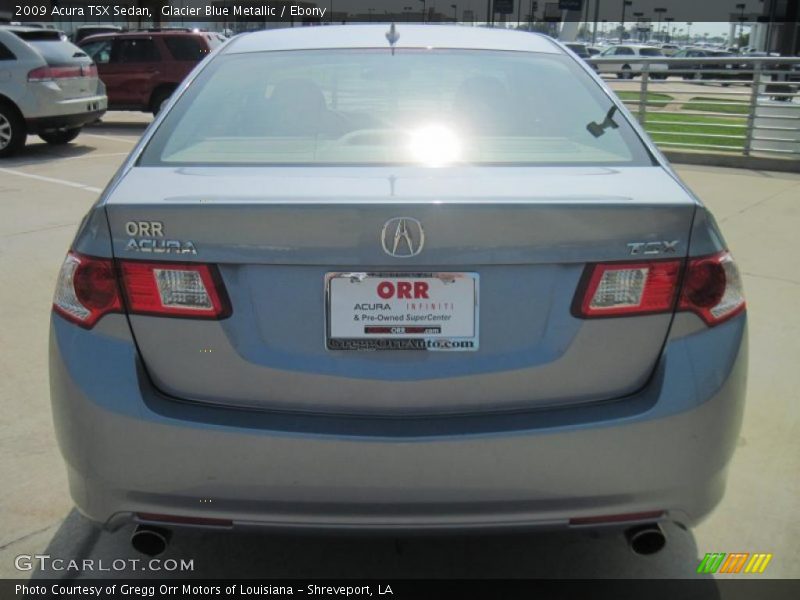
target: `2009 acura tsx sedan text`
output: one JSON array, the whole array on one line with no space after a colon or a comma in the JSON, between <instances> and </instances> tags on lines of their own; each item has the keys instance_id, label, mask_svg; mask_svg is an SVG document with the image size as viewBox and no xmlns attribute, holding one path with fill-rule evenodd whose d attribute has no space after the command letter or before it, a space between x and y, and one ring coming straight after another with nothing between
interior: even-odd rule
<instances>
[{"instance_id":1,"label":"2009 acura tsx sedan text","mask_svg":"<svg viewBox=\"0 0 800 600\"><path fill-rule=\"evenodd\" d=\"M555 41L535 34L461 27L365 25L262 32L236 37L198 66L146 133L82 223L57 280L51 328L50 373L55 424L75 502L83 514L111 529L132 521L142 525L139 548L154 554L163 547L156 534L169 526L400 530L617 526L627 528L634 550L651 553L665 543L659 522L696 523L719 502L742 419L746 372L746 315L738 270L711 215L677 177L628 112L590 69Z\"/></svg>"}]
</instances>

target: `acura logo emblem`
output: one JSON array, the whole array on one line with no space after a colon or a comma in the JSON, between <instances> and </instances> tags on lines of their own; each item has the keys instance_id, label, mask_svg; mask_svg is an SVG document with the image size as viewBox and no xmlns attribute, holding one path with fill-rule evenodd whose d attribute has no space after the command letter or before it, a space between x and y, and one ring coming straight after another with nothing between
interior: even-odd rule
<instances>
[{"instance_id":1,"label":"acura logo emblem","mask_svg":"<svg viewBox=\"0 0 800 600\"><path fill-rule=\"evenodd\" d=\"M406 258L418 255L423 249L425 240L424 231L420 222L416 219L405 217L397 217L388 220L384 225L381 234L381 241L383 249L388 255L399 258Z\"/></svg>"}]
</instances>

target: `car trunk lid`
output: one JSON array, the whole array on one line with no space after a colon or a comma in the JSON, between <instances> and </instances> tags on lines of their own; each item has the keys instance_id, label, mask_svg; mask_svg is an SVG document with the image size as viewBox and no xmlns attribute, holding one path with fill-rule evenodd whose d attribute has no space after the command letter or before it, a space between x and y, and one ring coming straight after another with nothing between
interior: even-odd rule
<instances>
[{"instance_id":1,"label":"car trunk lid","mask_svg":"<svg viewBox=\"0 0 800 600\"><path fill-rule=\"evenodd\" d=\"M107 205L115 257L126 260L203 262L217 264L233 309L230 317L217 322L131 314L130 321L146 369L160 390L179 398L217 404L280 410L367 414L422 414L475 412L564 405L618 398L641 388L652 373L671 322L670 313L583 321L570 311L586 263L630 260L633 244L668 241L676 257L686 256L695 203L675 180L659 167L460 168L437 170L406 168L188 168L134 167L115 190ZM385 350L370 352L331 350L327 344L326 279L339 272L401 275L451 273L475 275L479 292L476 325L480 343L470 352L436 352ZM417 255L398 258L388 255L381 238L385 225L398 217L412 219L424 226L425 246Z\"/></svg>"}]
</instances>

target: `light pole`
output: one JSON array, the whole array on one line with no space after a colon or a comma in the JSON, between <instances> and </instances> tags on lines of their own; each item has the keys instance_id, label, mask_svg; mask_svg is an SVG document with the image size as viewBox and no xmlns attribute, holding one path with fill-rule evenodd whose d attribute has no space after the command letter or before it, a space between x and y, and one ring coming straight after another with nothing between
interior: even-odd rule
<instances>
[{"instance_id":1,"label":"light pole","mask_svg":"<svg viewBox=\"0 0 800 600\"><path fill-rule=\"evenodd\" d=\"M452 4L449 6L453 9L454 21L455 22L457 22L457 8L458 8L457 4Z\"/></svg>"},{"instance_id":2,"label":"light pole","mask_svg":"<svg viewBox=\"0 0 800 600\"><path fill-rule=\"evenodd\" d=\"M633 4L632 0L623 0L622 5L621 25L620 30L620 43L624 43L625 25L626 11L626 7L631 6Z\"/></svg>"},{"instance_id":3,"label":"light pole","mask_svg":"<svg viewBox=\"0 0 800 600\"><path fill-rule=\"evenodd\" d=\"M530 0L529 7L529 18L528 31L531 32L533 31L534 15L534 0Z\"/></svg>"},{"instance_id":4,"label":"light pole","mask_svg":"<svg viewBox=\"0 0 800 600\"><path fill-rule=\"evenodd\" d=\"M411 6L403 6L403 11L406 15L406 22L410 22L410 18L411 12L414 8Z\"/></svg>"},{"instance_id":5,"label":"light pole","mask_svg":"<svg viewBox=\"0 0 800 600\"><path fill-rule=\"evenodd\" d=\"M595 0L594 15L593 21L592 44L593 45L596 43L597 29L599 17L600 0Z\"/></svg>"},{"instance_id":6,"label":"light pole","mask_svg":"<svg viewBox=\"0 0 800 600\"><path fill-rule=\"evenodd\" d=\"M672 23L675 19L672 17L665 17L666 27L666 42L671 42L672 38Z\"/></svg>"},{"instance_id":7,"label":"light pole","mask_svg":"<svg viewBox=\"0 0 800 600\"><path fill-rule=\"evenodd\" d=\"M656 33L660 35L661 29L661 19L663 14L667 12L667 8L660 7L654 9L654 12L658 15Z\"/></svg>"},{"instance_id":8,"label":"light pole","mask_svg":"<svg viewBox=\"0 0 800 600\"><path fill-rule=\"evenodd\" d=\"M739 35L734 46L738 47L740 42L743 35L744 17L744 11L747 5L743 3L738 3L740 4L736 4L736 8L740 10L739 23Z\"/></svg>"},{"instance_id":9,"label":"light pole","mask_svg":"<svg viewBox=\"0 0 800 600\"><path fill-rule=\"evenodd\" d=\"M422 3L422 14L421 23L425 23L426 16L425 18L426 6L426 0L420 0L418 1Z\"/></svg>"},{"instance_id":10,"label":"light pole","mask_svg":"<svg viewBox=\"0 0 800 600\"><path fill-rule=\"evenodd\" d=\"M636 28L637 32L638 41L642 41L641 21L644 15L644 12L634 12L633 14L637 24Z\"/></svg>"},{"instance_id":11,"label":"light pole","mask_svg":"<svg viewBox=\"0 0 800 600\"><path fill-rule=\"evenodd\" d=\"M693 22L687 22L687 44L691 44L691 28L693 24Z\"/></svg>"}]
</instances>

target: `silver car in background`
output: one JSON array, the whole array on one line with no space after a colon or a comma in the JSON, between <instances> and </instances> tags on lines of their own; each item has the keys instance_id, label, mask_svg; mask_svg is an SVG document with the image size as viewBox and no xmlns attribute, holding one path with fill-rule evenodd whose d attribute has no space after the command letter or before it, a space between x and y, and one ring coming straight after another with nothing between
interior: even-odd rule
<instances>
[{"instance_id":1,"label":"silver car in background","mask_svg":"<svg viewBox=\"0 0 800 600\"><path fill-rule=\"evenodd\" d=\"M72 496L83 515L112 529L132 521L139 524L134 545L150 555L162 551L165 527L438 530L612 526L628 528L634 550L653 553L665 543L659 521L695 524L720 501L743 414L746 366L746 314L738 271L712 216L676 176L627 111L586 64L544 35L466 27L364 25L260 32L236 37L196 69L144 136L81 225L59 275L51 324L50 373L55 428L68 467Z\"/></svg>"},{"instance_id":2,"label":"silver car in background","mask_svg":"<svg viewBox=\"0 0 800 600\"><path fill-rule=\"evenodd\" d=\"M661 48L639 44L619 44L607 48L596 56L599 60L593 63L599 73L609 73L614 74L621 79L632 79L642 73L644 66L640 59L652 59L666 56ZM669 75L667 63L650 62L649 68L650 76L654 79L666 79Z\"/></svg>"},{"instance_id":3,"label":"silver car in background","mask_svg":"<svg viewBox=\"0 0 800 600\"><path fill-rule=\"evenodd\" d=\"M99 80L96 65L82 50L67 40L60 31L44 28L0 25L0 158L11 156L23 148L28 134L37 134L49 144L66 144L78 136L83 126L102 117L108 107L104 84Z\"/></svg>"}]
</instances>

